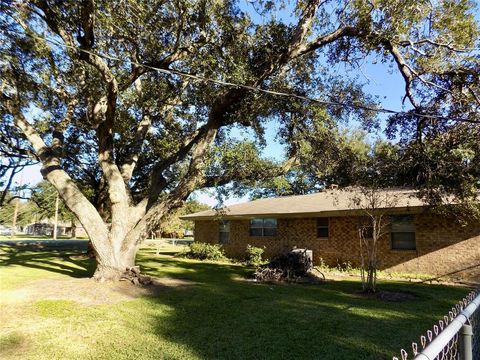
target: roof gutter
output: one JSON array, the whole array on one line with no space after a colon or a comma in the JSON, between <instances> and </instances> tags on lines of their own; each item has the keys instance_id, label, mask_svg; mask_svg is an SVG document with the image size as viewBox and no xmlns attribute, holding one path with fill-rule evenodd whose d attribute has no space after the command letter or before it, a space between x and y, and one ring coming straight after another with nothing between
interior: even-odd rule
<instances>
[{"instance_id":1,"label":"roof gutter","mask_svg":"<svg viewBox=\"0 0 480 360\"><path fill-rule=\"evenodd\" d=\"M201 221L222 219L231 220L245 220L255 218L300 218L323 217L359 216L365 215L364 211L360 209L345 209L343 210L334 210L315 212L289 213L256 213L244 214L228 215L228 209L226 214L219 215L221 214L197 216L194 214L180 216L180 220ZM429 206L409 206L407 207L399 207L397 208L381 209L392 215L409 213L414 214L423 213Z\"/></svg>"}]
</instances>

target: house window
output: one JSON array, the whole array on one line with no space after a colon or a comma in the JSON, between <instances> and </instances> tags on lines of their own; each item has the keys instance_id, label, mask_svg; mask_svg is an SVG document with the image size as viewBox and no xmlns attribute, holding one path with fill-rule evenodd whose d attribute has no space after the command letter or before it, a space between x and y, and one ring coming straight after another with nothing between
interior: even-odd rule
<instances>
[{"instance_id":1,"label":"house window","mask_svg":"<svg viewBox=\"0 0 480 360\"><path fill-rule=\"evenodd\" d=\"M219 243L222 244L226 244L229 242L230 238L230 221L226 220L221 220L219 223Z\"/></svg>"},{"instance_id":2,"label":"house window","mask_svg":"<svg viewBox=\"0 0 480 360\"><path fill-rule=\"evenodd\" d=\"M277 219L273 218L258 218L250 220L250 236L277 236Z\"/></svg>"},{"instance_id":3,"label":"house window","mask_svg":"<svg viewBox=\"0 0 480 360\"><path fill-rule=\"evenodd\" d=\"M391 249L396 250L415 250L416 248L415 225L413 216L392 216L391 221Z\"/></svg>"},{"instance_id":4,"label":"house window","mask_svg":"<svg viewBox=\"0 0 480 360\"><path fill-rule=\"evenodd\" d=\"M329 235L329 218L317 218L317 238L319 238L328 239Z\"/></svg>"}]
</instances>

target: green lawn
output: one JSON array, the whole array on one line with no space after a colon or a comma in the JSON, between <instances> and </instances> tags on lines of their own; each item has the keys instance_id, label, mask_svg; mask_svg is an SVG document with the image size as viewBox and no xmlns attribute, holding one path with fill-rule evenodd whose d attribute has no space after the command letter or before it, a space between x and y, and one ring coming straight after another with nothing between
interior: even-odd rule
<instances>
[{"instance_id":1,"label":"green lawn","mask_svg":"<svg viewBox=\"0 0 480 360\"><path fill-rule=\"evenodd\" d=\"M11 245L1 247L0 262L0 288L2 295L19 294L19 300L12 303L0 297L2 324L0 331L0 358L5 359L391 359L402 347L410 347L410 341L448 311L451 305L467 293L467 289L440 286L385 282L380 284L381 289L413 291L418 297L414 302L390 303L355 296L360 284L355 281L330 282L320 285L278 285L258 284L242 280L251 270L239 265L201 262L174 258L167 252L157 256L144 252L139 255L139 263L144 271L155 276L191 281L190 286L162 288L154 294L113 304L83 305L70 300L36 298L25 301L21 300L22 288L37 281L64 279L68 280L92 275L93 265L90 261L77 256L83 249L80 244L75 247L35 248L31 246L16 247ZM51 291L46 285L45 293Z\"/></svg>"},{"instance_id":2,"label":"green lawn","mask_svg":"<svg viewBox=\"0 0 480 360\"><path fill-rule=\"evenodd\" d=\"M53 240L53 236L41 235L40 235L18 234L14 235L13 240L11 235L0 235L0 241L6 241L15 240L13 241L22 240ZM71 237L69 236L65 236L61 235L56 237L58 240L63 239L71 239ZM73 240L79 239L83 239L81 240L87 239L87 237L82 237L80 236Z\"/></svg>"}]
</instances>

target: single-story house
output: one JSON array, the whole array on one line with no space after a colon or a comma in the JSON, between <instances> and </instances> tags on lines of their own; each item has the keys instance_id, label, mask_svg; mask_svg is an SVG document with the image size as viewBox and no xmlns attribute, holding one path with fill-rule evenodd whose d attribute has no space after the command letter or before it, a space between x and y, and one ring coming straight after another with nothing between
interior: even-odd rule
<instances>
[{"instance_id":1,"label":"single-story house","mask_svg":"<svg viewBox=\"0 0 480 360\"><path fill-rule=\"evenodd\" d=\"M54 226L48 219L47 222L39 222L30 224L26 226L24 230L26 234L33 235L53 236ZM87 235L85 231L82 226L77 225L72 229L71 223L59 222L57 228L57 236L61 236L86 237Z\"/></svg>"},{"instance_id":2,"label":"single-story house","mask_svg":"<svg viewBox=\"0 0 480 360\"><path fill-rule=\"evenodd\" d=\"M195 222L194 239L199 242L222 244L228 256L235 258L243 258L248 244L265 248L265 256L269 258L287 252L294 247L312 249L315 265L323 262L331 266L347 263L358 267L360 259L360 246L359 221L365 219L364 207L355 200L356 196L349 191L337 190L328 190L313 194L262 199L230 206L220 210L208 210L180 217ZM383 199L391 197L395 199L387 207L378 209L386 215L389 220L385 231L378 244L378 254L379 268L394 272L424 274L439 277L465 281L480 282L480 223L461 224L454 218L439 214L418 198L412 190L392 189L384 190L379 194Z\"/></svg>"}]
</instances>

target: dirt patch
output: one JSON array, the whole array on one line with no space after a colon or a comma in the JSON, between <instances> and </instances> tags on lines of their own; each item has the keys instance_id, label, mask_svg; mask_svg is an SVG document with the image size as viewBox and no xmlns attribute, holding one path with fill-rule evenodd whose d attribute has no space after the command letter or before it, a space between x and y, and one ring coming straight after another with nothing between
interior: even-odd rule
<instances>
[{"instance_id":1,"label":"dirt patch","mask_svg":"<svg viewBox=\"0 0 480 360\"><path fill-rule=\"evenodd\" d=\"M2 291L0 298L0 304L11 304L21 302L37 301L46 299L55 300L71 300L86 305L113 304L147 295L154 295L163 290L170 288L186 287L195 284L192 282L169 278L152 278L152 285L146 286L135 286L128 282L104 283L99 283L89 278L70 278L68 279L46 279L38 280L27 283L21 287L12 290Z\"/></svg>"},{"instance_id":2,"label":"dirt patch","mask_svg":"<svg viewBox=\"0 0 480 360\"><path fill-rule=\"evenodd\" d=\"M377 299L379 300L389 302L406 302L415 300L419 297L417 295L411 292L407 291L382 291L384 290L374 293L370 293L358 292L354 293L354 297L371 298Z\"/></svg>"},{"instance_id":3,"label":"dirt patch","mask_svg":"<svg viewBox=\"0 0 480 360\"><path fill-rule=\"evenodd\" d=\"M418 297L417 295L411 292L405 291L381 291L379 292L378 293L377 298L384 301L393 302L403 302L416 300Z\"/></svg>"}]
</instances>

